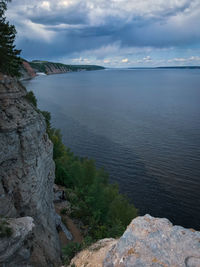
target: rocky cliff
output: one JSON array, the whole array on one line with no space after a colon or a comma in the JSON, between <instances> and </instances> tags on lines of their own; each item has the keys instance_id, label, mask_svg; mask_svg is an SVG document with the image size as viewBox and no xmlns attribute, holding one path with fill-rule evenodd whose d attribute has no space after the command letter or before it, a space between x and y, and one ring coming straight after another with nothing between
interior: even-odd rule
<instances>
[{"instance_id":1,"label":"rocky cliff","mask_svg":"<svg viewBox=\"0 0 200 267\"><path fill-rule=\"evenodd\" d=\"M16 80L2 75L0 75L0 172L0 216L11 218L13 233L9 238L9 244L16 243L15 249L12 249L13 253L6 253L5 248L0 246L0 266L17 266L59 266L60 262L60 246L55 221L55 213L53 205L54 164L52 155L53 149L52 145L46 133L46 125L43 117L25 98L26 92L25 88ZM27 241L24 235L20 242L16 242L16 234L23 230L14 231L20 227L14 226L16 218L25 217L26 216L33 218L34 227L30 227L24 223L24 232L32 236L27 253L21 253L24 245ZM0 241L6 244L6 236ZM16 259L22 258L26 258L19 263ZM26 265L22 264L26 261Z\"/></svg>"},{"instance_id":2,"label":"rocky cliff","mask_svg":"<svg viewBox=\"0 0 200 267\"><path fill-rule=\"evenodd\" d=\"M20 80L25 80L33 78L38 74L36 73L43 73L49 75L54 74L58 74L70 72L85 71L96 70L100 70L104 69L104 67L93 65L68 65L60 63L57 63L45 61L41 61L35 60L31 62L25 61L27 60L22 60L22 64L20 70L21 76Z\"/></svg>"},{"instance_id":3,"label":"rocky cliff","mask_svg":"<svg viewBox=\"0 0 200 267\"><path fill-rule=\"evenodd\" d=\"M84 71L97 70L101 70L105 68L100 66L94 65L70 65L59 63L44 61L35 60L31 62L29 62L30 66L34 69L35 72L41 72L47 74L47 75L52 74L64 73L69 72Z\"/></svg>"},{"instance_id":4,"label":"rocky cliff","mask_svg":"<svg viewBox=\"0 0 200 267\"><path fill-rule=\"evenodd\" d=\"M76 267L124 267L200 267L200 233L192 229L186 229L180 226L174 226L166 219L154 218L149 215L146 215L142 217L138 217L132 221L125 232L119 240L107 239L99 241L88 249L79 253L72 261L71 264L75 264Z\"/></svg>"},{"instance_id":5,"label":"rocky cliff","mask_svg":"<svg viewBox=\"0 0 200 267\"><path fill-rule=\"evenodd\" d=\"M54 176L53 147L46 133L46 127L44 119L40 112L26 100L26 89L15 79L0 74L0 266L7 267L30 267L61 266L60 253L60 244L56 227L61 229L70 241L73 237L68 231L58 215L54 212L53 201L59 203L64 197L62 190L54 186L54 195L53 190ZM149 214L133 220L121 238L100 240L89 248L79 253L70 263L78 267L132 267L136 266L147 267L183 267L200 267L200 233L192 229L186 229L180 226L173 226L167 219L153 218Z\"/></svg>"}]
</instances>

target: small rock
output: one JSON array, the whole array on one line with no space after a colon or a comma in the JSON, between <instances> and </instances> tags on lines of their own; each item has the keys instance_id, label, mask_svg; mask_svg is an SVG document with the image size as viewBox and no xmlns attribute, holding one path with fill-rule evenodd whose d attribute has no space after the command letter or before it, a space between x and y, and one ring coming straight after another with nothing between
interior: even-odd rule
<instances>
[{"instance_id":1,"label":"small rock","mask_svg":"<svg viewBox=\"0 0 200 267\"><path fill-rule=\"evenodd\" d=\"M54 185L53 189L54 195L54 203L62 202L62 201L66 200L66 197L64 188L61 187L55 184Z\"/></svg>"},{"instance_id":2,"label":"small rock","mask_svg":"<svg viewBox=\"0 0 200 267\"><path fill-rule=\"evenodd\" d=\"M72 234L71 233L63 223L60 216L56 213L55 214L55 218L56 228L59 230L57 231L61 230L63 231L67 238L67 239L71 241L73 238Z\"/></svg>"}]
</instances>

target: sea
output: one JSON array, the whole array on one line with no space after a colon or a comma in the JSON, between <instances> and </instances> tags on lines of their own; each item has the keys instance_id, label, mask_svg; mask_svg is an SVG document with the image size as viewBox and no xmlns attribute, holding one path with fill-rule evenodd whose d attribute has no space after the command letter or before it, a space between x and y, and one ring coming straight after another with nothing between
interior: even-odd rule
<instances>
[{"instance_id":1,"label":"sea","mask_svg":"<svg viewBox=\"0 0 200 267\"><path fill-rule=\"evenodd\" d=\"M104 69L106 70L75 72L44 76L38 76L31 80L23 82L28 91L32 90L37 98L39 108L51 112L53 126L61 130L64 144L72 150L77 156L95 159L97 168L103 167L109 174L111 184L118 182L120 190L138 209L140 215L149 214L156 217L166 217L174 224L200 230L200 69Z\"/></svg>"}]
</instances>

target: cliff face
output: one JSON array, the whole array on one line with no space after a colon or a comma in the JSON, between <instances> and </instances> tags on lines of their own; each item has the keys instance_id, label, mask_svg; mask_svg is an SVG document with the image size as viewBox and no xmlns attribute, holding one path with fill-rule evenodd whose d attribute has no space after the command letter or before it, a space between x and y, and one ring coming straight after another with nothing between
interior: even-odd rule
<instances>
[{"instance_id":1,"label":"cliff face","mask_svg":"<svg viewBox=\"0 0 200 267\"><path fill-rule=\"evenodd\" d=\"M85 71L96 70L100 70L104 69L104 67L93 65L68 65L60 63L57 63L45 61L39 61L37 60L30 62L24 60L22 63L20 71L21 75L21 80L24 80L34 78L37 74L38 73L43 73L49 75L54 74L58 74L70 72Z\"/></svg>"},{"instance_id":2,"label":"cliff face","mask_svg":"<svg viewBox=\"0 0 200 267\"><path fill-rule=\"evenodd\" d=\"M54 164L52 154L53 147L46 133L46 126L43 116L25 99L26 91L21 84L14 79L1 75L0 78L0 216L14 218L29 216L33 218L35 226L33 229L32 249L30 253L30 263L34 266L57 266L60 262L60 248L58 236L55 223L55 213L53 205ZM8 266L21 266L13 263L15 257L12 255L6 259Z\"/></svg>"},{"instance_id":3,"label":"cliff face","mask_svg":"<svg viewBox=\"0 0 200 267\"><path fill-rule=\"evenodd\" d=\"M35 72L40 72L48 74L54 74L78 71L84 71L97 70L101 70L105 68L100 66L94 65L68 65L60 63L57 63L45 61L41 61L35 60L36 61L29 62L30 66L34 69Z\"/></svg>"},{"instance_id":4,"label":"cliff face","mask_svg":"<svg viewBox=\"0 0 200 267\"><path fill-rule=\"evenodd\" d=\"M46 70L46 74L56 74L65 73L71 71L65 66L60 66L52 63L52 64L50 63L45 65Z\"/></svg>"}]
</instances>

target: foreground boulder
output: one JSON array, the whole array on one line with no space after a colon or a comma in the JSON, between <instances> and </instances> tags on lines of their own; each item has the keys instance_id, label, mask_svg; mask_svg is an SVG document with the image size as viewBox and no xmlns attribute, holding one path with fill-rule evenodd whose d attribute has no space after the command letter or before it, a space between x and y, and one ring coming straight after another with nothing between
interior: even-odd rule
<instances>
[{"instance_id":1,"label":"foreground boulder","mask_svg":"<svg viewBox=\"0 0 200 267\"><path fill-rule=\"evenodd\" d=\"M190 267L200 267L200 232L196 232L192 230L186 229L180 226L173 226L168 219L153 218L149 215L145 215L145 216L134 219L118 242L108 253L103 263L103 267L124 266L138 266L143 267L151 266L170 267L174 266L181 267L185 266Z\"/></svg>"},{"instance_id":2,"label":"foreground boulder","mask_svg":"<svg viewBox=\"0 0 200 267\"><path fill-rule=\"evenodd\" d=\"M88 249L81 252L70 262L77 267L85 266L90 267L149 267L200 267L200 232L190 229L186 229L180 226L173 226L170 220L151 217L150 215L144 215L146 216L138 217L133 220L119 240L103 240L99 241L94 245Z\"/></svg>"}]
</instances>

